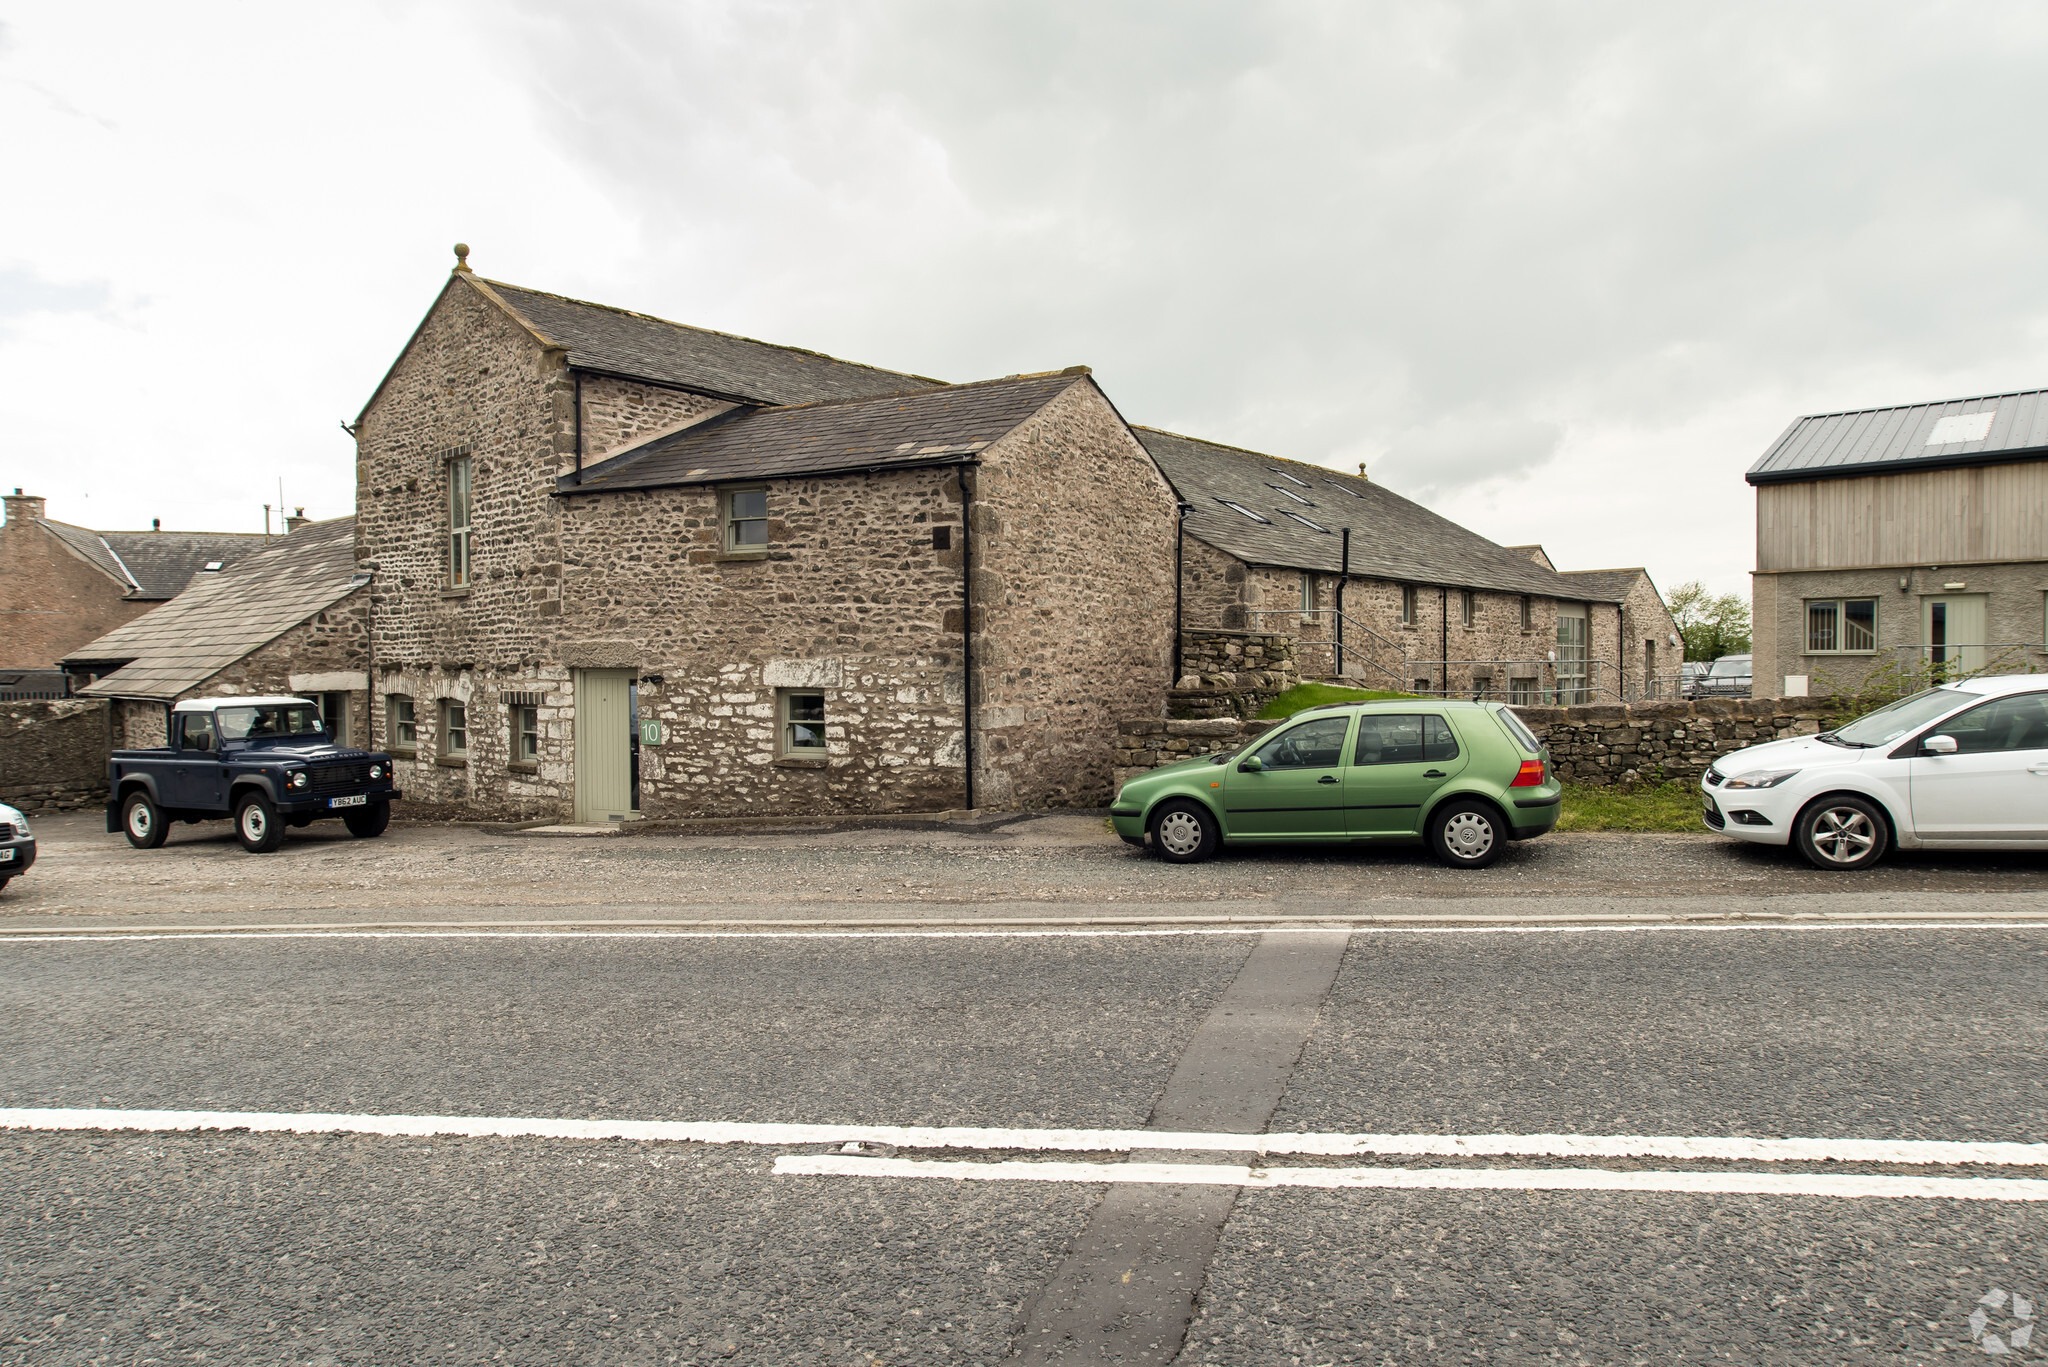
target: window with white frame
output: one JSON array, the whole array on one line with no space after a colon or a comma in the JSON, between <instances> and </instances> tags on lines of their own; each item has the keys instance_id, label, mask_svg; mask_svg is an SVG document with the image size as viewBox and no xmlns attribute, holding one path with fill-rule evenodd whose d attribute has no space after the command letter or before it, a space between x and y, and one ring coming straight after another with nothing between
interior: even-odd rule
<instances>
[{"instance_id":1,"label":"window with white frame","mask_svg":"<svg viewBox=\"0 0 2048 1367\"><path fill-rule=\"evenodd\" d=\"M386 742L391 752L398 754L413 754L417 748L417 723L414 699L408 695L387 695Z\"/></svg>"},{"instance_id":2,"label":"window with white frame","mask_svg":"<svg viewBox=\"0 0 2048 1367\"><path fill-rule=\"evenodd\" d=\"M1806 653L1874 653L1877 648L1877 599L1873 597L1829 600L1806 600Z\"/></svg>"},{"instance_id":3,"label":"window with white frame","mask_svg":"<svg viewBox=\"0 0 2048 1367\"><path fill-rule=\"evenodd\" d=\"M825 732L826 717L825 696L820 690L782 690L779 696L780 724L780 750L785 757L806 758L824 758L827 751Z\"/></svg>"},{"instance_id":4,"label":"window with white frame","mask_svg":"<svg viewBox=\"0 0 2048 1367\"><path fill-rule=\"evenodd\" d=\"M472 469L470 457L464 456L447 461L448 527L448 583L451 588L467 587L471 582L472 556L471 516L472 506Z\"/></svg>"},{"instance_id":5,"label":"window with white frame","mask_svg":"<svg viewBox=\"0 0 2048 1367\"><path fill-rule=\"evenodd\" d=\"M449 759L462 759L468 756L468 730L466 705L456 700L444 699L440 705L440 756Z\"/></svg>"},{"instance_id":6,"label":"window with white frame","mask_svg":"<svg viewBox=\"0 0 2048 1367\"><path fill-rule=\"evenodd\" d=\"M730 552L765 551L767 546L766 488L728 490L723 496L725 507L726 549Z\"/></svg>"}]
</instances>

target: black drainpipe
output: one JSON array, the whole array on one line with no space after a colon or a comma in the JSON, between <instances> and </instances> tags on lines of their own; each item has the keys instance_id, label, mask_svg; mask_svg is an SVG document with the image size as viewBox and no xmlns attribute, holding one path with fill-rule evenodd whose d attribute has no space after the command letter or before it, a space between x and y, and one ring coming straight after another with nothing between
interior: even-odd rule
<instances>
[{"instance_id":1,"label":"black drainpipe","mask_svg":"<svg viewBox=\"0 0 2048 1367\"><path fill-rule=\"evenodd\" d=\"M1174 635L1172 649L1172 676L1168 683L1169 690L1176 688L1183 672L1183 609L1184 521L1192 506L1181 501L1177 508L1175 579Z\"/></svg>"},{"instance_id":2,"label":"black drainpipe","mask_svg":"<svg viewBox=\"0 0 2048 1367\"><path fill-rule=\"evenodd\" d=\"M582 371L572 369L574 389L575 457L575 483L580 485L584 458L583 404L582 394L583 380Z\"/></svg>"},{"instance_id":3,"label":"black drainpipe","mask_svg":"<svg viewBox=\"0 0 2048 1367\"><path fill-rule=\"evenodd\" d=\"M962 614L963 714L965 802L968 811L975 808L974 767L973 683L971 565L971 513L965 479L967 464L963 463L956 468L962 513L961 550L962 569L961 592Z\"/></svg>"},{"instance_id":4,"label":"black drainpipe","mask_svg":"<svg viewBox=\"0 0 2048 1367\"><path fill-rule=\"evenodd\" d=\"M1344 527L1341 536L1341 571L1336 593L1336 667L1340 679L1344 672L1344 617L1345 589L1348 583L1350 560L1351 528Z\"/></svg>"},{"instance_id":5,"label":"black drainpipe","mask_svg":"<svg viewBox=\"0 0 2048 1367\"><path fill-rule=\"evenodd\" d=\"M1441 663L1443 667L1438 685L1443 696L1449 697L1448 640L1448 586L1440 586L1441 636Z\"/></svg>"}]
</instances>

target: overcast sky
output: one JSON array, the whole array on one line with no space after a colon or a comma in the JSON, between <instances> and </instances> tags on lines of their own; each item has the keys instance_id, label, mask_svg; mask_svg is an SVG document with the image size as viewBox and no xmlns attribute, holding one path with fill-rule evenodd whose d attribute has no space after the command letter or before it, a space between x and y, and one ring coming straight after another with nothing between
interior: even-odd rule
<instances>
[{"instance_id":1,"label":"overcast sky","mask_svg":"<svg viewBox=\"0 0 2048 1367\"><path fill-rule=\"evenodd\" d=\"M1665 589L1691 577L1746 593L1754 514L1742 473L1796 414L2048 386L2048 179L2038 174L2048 103L2048 8L2037 4L1158 4L841 0L825 4L551 3L294 6L1 4L0 484L47 495L51 517L95 527L258 529L276 495L323 518L353 508L351 421L439 288L459 239L482 275L956 381L1088 363L1127 418L1371 476L1500 542L1542 541L1563 569L1645 563Z\"/></svg>"}]
</instances>

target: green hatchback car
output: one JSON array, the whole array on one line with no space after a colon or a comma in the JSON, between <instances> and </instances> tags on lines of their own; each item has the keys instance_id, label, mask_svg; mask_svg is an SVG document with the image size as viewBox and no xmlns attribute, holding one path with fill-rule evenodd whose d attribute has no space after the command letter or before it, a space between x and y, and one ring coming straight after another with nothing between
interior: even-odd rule
<instances>
[{"instance_id":1,"label":"green hatchback car","mask_svg":"<svg viewBox=\"0 0 2048 1367\"><path fill-rule=\"evenodd\" d=\"M1496 861L1508 841L1534 838L1554 828L1560 812L1561 790L1544 747L1513 712L1500 703L1398 699L1317 707L1296 714L1239 750L1179 762L1134 777L1121 786L1111 807L1111 820L1125 842L1151 846L1168 862L1191 863L1211 857L1221 845L1341 842L1395 845L1425 843L1451 867L1482 868Z\"/></svg>"}]
</instances>

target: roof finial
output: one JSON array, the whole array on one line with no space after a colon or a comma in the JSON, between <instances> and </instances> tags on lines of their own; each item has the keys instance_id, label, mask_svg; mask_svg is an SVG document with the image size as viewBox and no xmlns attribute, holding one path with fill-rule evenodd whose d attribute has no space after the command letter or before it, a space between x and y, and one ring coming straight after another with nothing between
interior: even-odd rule
<instances>
[{"instance_id":1,"label":"roof finial","mask_svg":"<svg viewBox=\"0 0 2048 1367\"><path fill-rule=\"evenodd\" d=\"M1366 480L1369 478L1367 472L1367 462L1360 462L1358 467L1360 480Z\"/></svg>"},{"instance_id":2,"label":"roof finial","mask_svg":"<svg viewBox=\"0 0 2048 1367\"><path fill-rule=\"evenodd\" d=\"M458 262L454 269L458 272L469 272L471 268L467 264L467 259L470 249L468 244L457 242L453 249Z\"/></svg>"}]
</instances>

